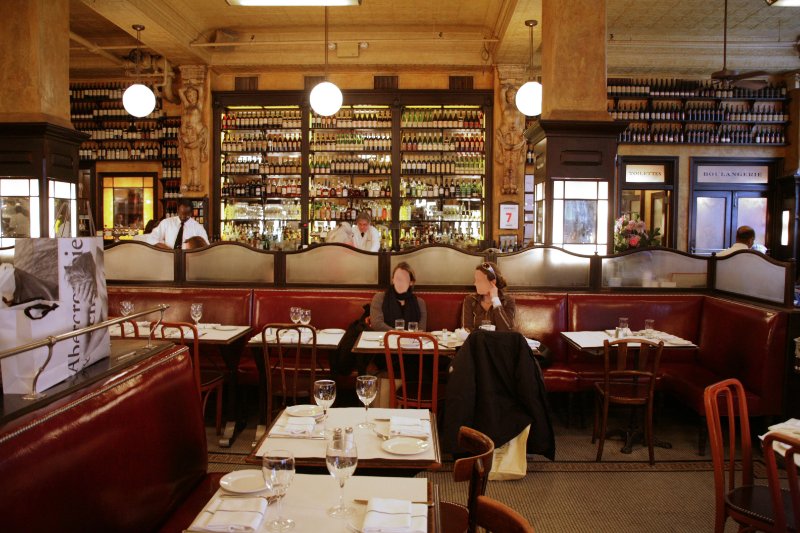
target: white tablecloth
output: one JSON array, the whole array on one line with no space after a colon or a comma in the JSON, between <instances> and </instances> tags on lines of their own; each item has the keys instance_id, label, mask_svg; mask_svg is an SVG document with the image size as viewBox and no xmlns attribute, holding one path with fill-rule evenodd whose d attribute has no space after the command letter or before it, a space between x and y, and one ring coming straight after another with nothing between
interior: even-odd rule
<instances>
[{"instance_id":1,"label":"white tablecloth","mask_svg":"<svg viewBox=\"0 0 800 533\"><path fill-rule=\"evenodd\" d=\"M247 326L225 326L206 324L200 324L198 328L198 333L200 341L226 341L234 337L249 327ZM146 337L150 334L149 322L138 323L139 336ZM177 329L169 326L165 331L165 338L170 339L179 339L180 335ZM109 326L109 331L111 336L116 337L120 336L120 332L119 325ZM193 338L193 333L184 327L184 338L190 339ZM131 325L126 324L126 334L130 336L133 332ZM156 338L161 338L160 328Z\"/></svg>"},{"instance_id":2,"label":"white tablecloth","mask_svg":"<svg viewBox=\"0 0 800 533\"><path fill-rule=\"evenodd\" d=\"M563 332L560 334L582 349L592 349L603 348L605 340L613 341L618 340L604 331L576 331L572 332ZM676 348L696 348L697 346L691 343L687 344L678 344L665 341L665 347ZM641 339L641 336L635 336L633 337L625 337L623 338ZM639 343L631 343L630 346L635 347ZM657 342L660 339L650 339Z\"/></svg>"},{"instance_id":3,"label":"white tablecloth","mask_svg":"<svg viewBox=\"0 0 800 533\"><path fill-rule=\"evenodd\" d=\"M355 499L366 500L373 497L395 498L421 502L428 501L427 480L423 478L392 478L357 475L348 480L345 486L345 500L357 512L347 520L330 518L326 513L328 508L338 504L339 488L338 484L331 476L319 475L297 474L284 499L282 512L283 516L294 520L296 524L292 532L330 533L353 532L348 527L348 521L360 528L367 508L365 504L353 503ZM277 505L271 504L268 508L259 533L268 531L268 523L276 518Z\"/></svg>"},{"instance_id":4,"label":"white tablecloth","mask_svg":"<svg viewBox=\"0 0 800 533\"><path fill-rule=\"evenodd\" d=\"M363 429L356 426L364 421L364 408L333 408L328 410L327 429L331 430L336 427L353 427L359 459L426 460L435 460L434 442L431 443L427 450L415 455L397 455L388 453L381 448L382 440L373 429ZM285 449L291 451L297 458L325 458L326 452L327 440L322 439L282 438L275 438L267 437L257 452L257 456L263 456L265 451L269 449ZM390 416L396 416L415 417L423 419L431 419L429 410L409 409L396 409L370 408L369 413L370 422L380 425L385 425L388 431L388 420ZM284 425L288 415L284 411L274 425ZM323 424L317 424L317 430L321 429ZM386 421L375 421L376 417Z\"/></svg>"},{"instance_id":5,"label":"white tablecloth","mask_svg":"<svg viewBox=\"0 0 800 533\"><path fill-rule=\"evenodd\" d=\"M365 350L382 351L384 347L383 343L385 332L367 331L361 333L355 349ZM436 336L438 345L440 350L456 349L463 344L463 340L458 339L453 332L449 332L447 343L443 342L440 333L435 331L434 336ZM417 342L413 340L403 340L409 345L403 344L405 349L412 350L418 346ZM428 350L433 350L433 343L428 340L423 340L423 349ZM390 337L390 349L397 349L397 336Z\"/></svg>"},{"instance_id":6,"label":"white tablecloth","mask_svg":"<svg viewBox=\"0 0 800 533\"><path fill-rule=\"evenodd\" d=\"M319 331L317 333L317 348L324 348L328 349L337 348L344 334L345 333L330 333ZM248 342L248 346L256 345L261 346L262 338L260 332L252 337ZM267 336L267 342L275 342L274 336L271 337ZM284 342L283 345L291 345Z\"/></svg>"}]
</instances>

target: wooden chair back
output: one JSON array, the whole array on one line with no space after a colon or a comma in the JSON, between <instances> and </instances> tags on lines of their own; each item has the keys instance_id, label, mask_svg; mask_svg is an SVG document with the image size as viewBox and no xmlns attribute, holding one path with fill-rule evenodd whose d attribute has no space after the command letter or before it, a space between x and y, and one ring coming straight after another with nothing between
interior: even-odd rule
<instances>
[{"instance_id":1,"label":"wooden chair back","mask_svg":"<svg viewBox=\"0 0 800 533\"><path fill-rule=\"evenodd\" d=\"M317 376L317 330L313 326L283 323L265 324L261 331L264 365L266 370L267 398L267 424L271 423L273 412L273 397L277 391L282 398L284 406L297 404L300 397L307 395L309 399L313 399L313 384ZM275 340L270 344L271 336L267 332L274 332ZM304 333L309 342L303 343ZM273 383L276 379L280 383Z\"/></svg>"},{"instance_id":2,"label":"wooden chair back","mask_svg":"<svg viewBox=\"0 0 800 533\"><path fill-rule=\"evenodd\" d=\"M639 401L653 396L656 378L658 374L663 346L663 341L655 342L643 339L604 340L604 390L610 391L612 383L635 383L638 394L631 398L631 402ZM612 399L612 403L626 403L624 398ZM630 344L638 344L638 347L631 347Z\"/></svg>"},{"instance_id":3,"label":"wooden chair back","mask_svg":"<svg viewBox=\"0 0 800 533\"><path fill-rule=\"evenodd\" d=\"M195 376L195 380L199 393L201 389L201 384L199 354L199 335L197 327L193 324L185 322L174 322L162 321L159 323L154 321L150 323L150 334L151 338L162 338L176 341L176 343L190 348L193 370ZM170 331L177 330L178 337L170 337Z\"/></svg>"},{"instance_id":4,"label":"wooden chair back","mask_svg":"<svg viewBox=\"0 0 800 533\"><path fill-rule=\"evenodd\" d=\"M494 442L483 433L463 425L459 430L458 441L459 448L475 455L458 459L455 463L453 473L454 481L460 482L469 480L467 507L469 511L469 526L468 531L471 533L476 531L475 511L478 497L485 494L489 474L493 464Z\"/></svg>"},{"instance_id":5,"label":"wooden chair back","mask_svg":"<svg viewBox=\"0 0 800 533\"><path fill-rule=\"evenodd\" d=\"M797 529L797 521L800 516L800 485L798 485L797 464L800 459L800 438L777 431L773 431L766 435L763 442L764 456L767 467L768 481L773 506L774 518L774 531L788 531ZM776 455L778 451L774 450L774 445L783 449L783 453L791 505L791 515L787 517L787 513L784 504L784 491L781 486L781 480L779 476Z\"/></svg>"},{"instance_id":6,"label":"wooden chair back","mask_svg":"<svg viewBox=\"0 0 800 533\"><path fill-rule=\"evenodd\" d=\"M136 321L132 319L127 319L119 324L120 338L128 338L130 335L130 338L139 338L140 334L138 325ZM131 334L126 331L126 328L129 324L132 328ZM115 318L117 317L109 317L109 319Z\"/></svg>"},{"instance_id":7,"label":"wooden chair back","mask_svg":"<svg viewBox=\"0 0 800 533\"><path fill-rule=\"evenodd\" d=\"M486 496L479 496L477 499L475 517L478 525L489 532L504 533L534 533L534 529L526 519L515 510L500 502Z\"/></svg>"},{"instance_id":8,"label":"wooden chair back","mask_svg":"<svg viewBox=\"0 0 800 533\"><path fill-rule=\"evenodd\" d=\"M438 375L439 353L438 341L433 335L423 332L411 332L391 330L384 334L384 345L390 391L390 408L404 408L429 409L436 415L438 408ZM395 368L393 354L397 357L400 382L399 395L396 381L398 373ZM425 363L430 359L432 366ZM394 342L396 342L396 348L392 348ZM416 375L410 375L414 370Z\"/></svg>"}]
</instances>

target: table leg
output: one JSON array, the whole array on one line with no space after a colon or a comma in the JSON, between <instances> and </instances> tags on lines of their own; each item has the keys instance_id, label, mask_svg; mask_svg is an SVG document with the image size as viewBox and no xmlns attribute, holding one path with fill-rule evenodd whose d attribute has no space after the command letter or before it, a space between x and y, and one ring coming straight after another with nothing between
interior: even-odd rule
<instances>
[{"instance_id":1,"label":"table leg","mask_svg":"<svg viewBox=\"0 0 800 533\"><path fill-rule=\"evenodd\" d=\"M223 433L218 442L220 447L230 447L235 437L239 412L238 375L238 368L241 351L246 339L240 342L236 342L229 345L219 345L220 354L224 361L227 369L225 387L227 388L228 398L226 408L226 417L227 421L224 427Z\"/></svg>"}]
</instances>

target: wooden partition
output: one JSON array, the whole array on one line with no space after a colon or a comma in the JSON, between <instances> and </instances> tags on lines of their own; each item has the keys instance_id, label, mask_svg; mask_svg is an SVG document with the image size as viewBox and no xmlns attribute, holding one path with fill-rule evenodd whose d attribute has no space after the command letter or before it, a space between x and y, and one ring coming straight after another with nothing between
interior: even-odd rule
<instances>
[{"instance_id":1,"label":"wooden partition","mask_svg":"<svg viewBox=\"0 0 800 533\"><path fill-rule=\"evenodd\" d=\"M233 243L217 242L207 247L186 251L184 261L186 282L239 284L248 283L256 285L273 285L275 281L275 252L259 250L240 243Z\"/></svg>"},{"instance_id":2,"label":"wooden partition","mask_svg":"<svg viewBox=\"0 0 800 533\"><path fill-rule=\"evenodd\" d=\"M109 282L174 282L182 278L182 264L183 254L177 251L163 249L144 243L136 241L129 241L110 245L105 250L104 258L106 278Z\"/></svg>"}]
</instances>

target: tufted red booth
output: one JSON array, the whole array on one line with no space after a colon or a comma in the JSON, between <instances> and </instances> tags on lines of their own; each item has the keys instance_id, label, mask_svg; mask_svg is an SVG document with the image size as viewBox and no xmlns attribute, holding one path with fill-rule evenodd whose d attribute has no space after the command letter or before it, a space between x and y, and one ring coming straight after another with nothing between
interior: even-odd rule
<instances>
[{"instance_id":1,"label":"tufted red booth","mask_svg":"<svg viewBox=\"0 0 800 533\"><path fill-rule=\"evenodd\" d=\"M0 478L6 489L0 501L3 531L94 531L139 532L156 530L172 519L174 526L167 530L178 531L188 526L218 486L219 475L208 475L205 429L201 421L200 402L186 348L171 348L120 370L110 377L10 422L0 428Z\"/></svg>"}]
</instances>

